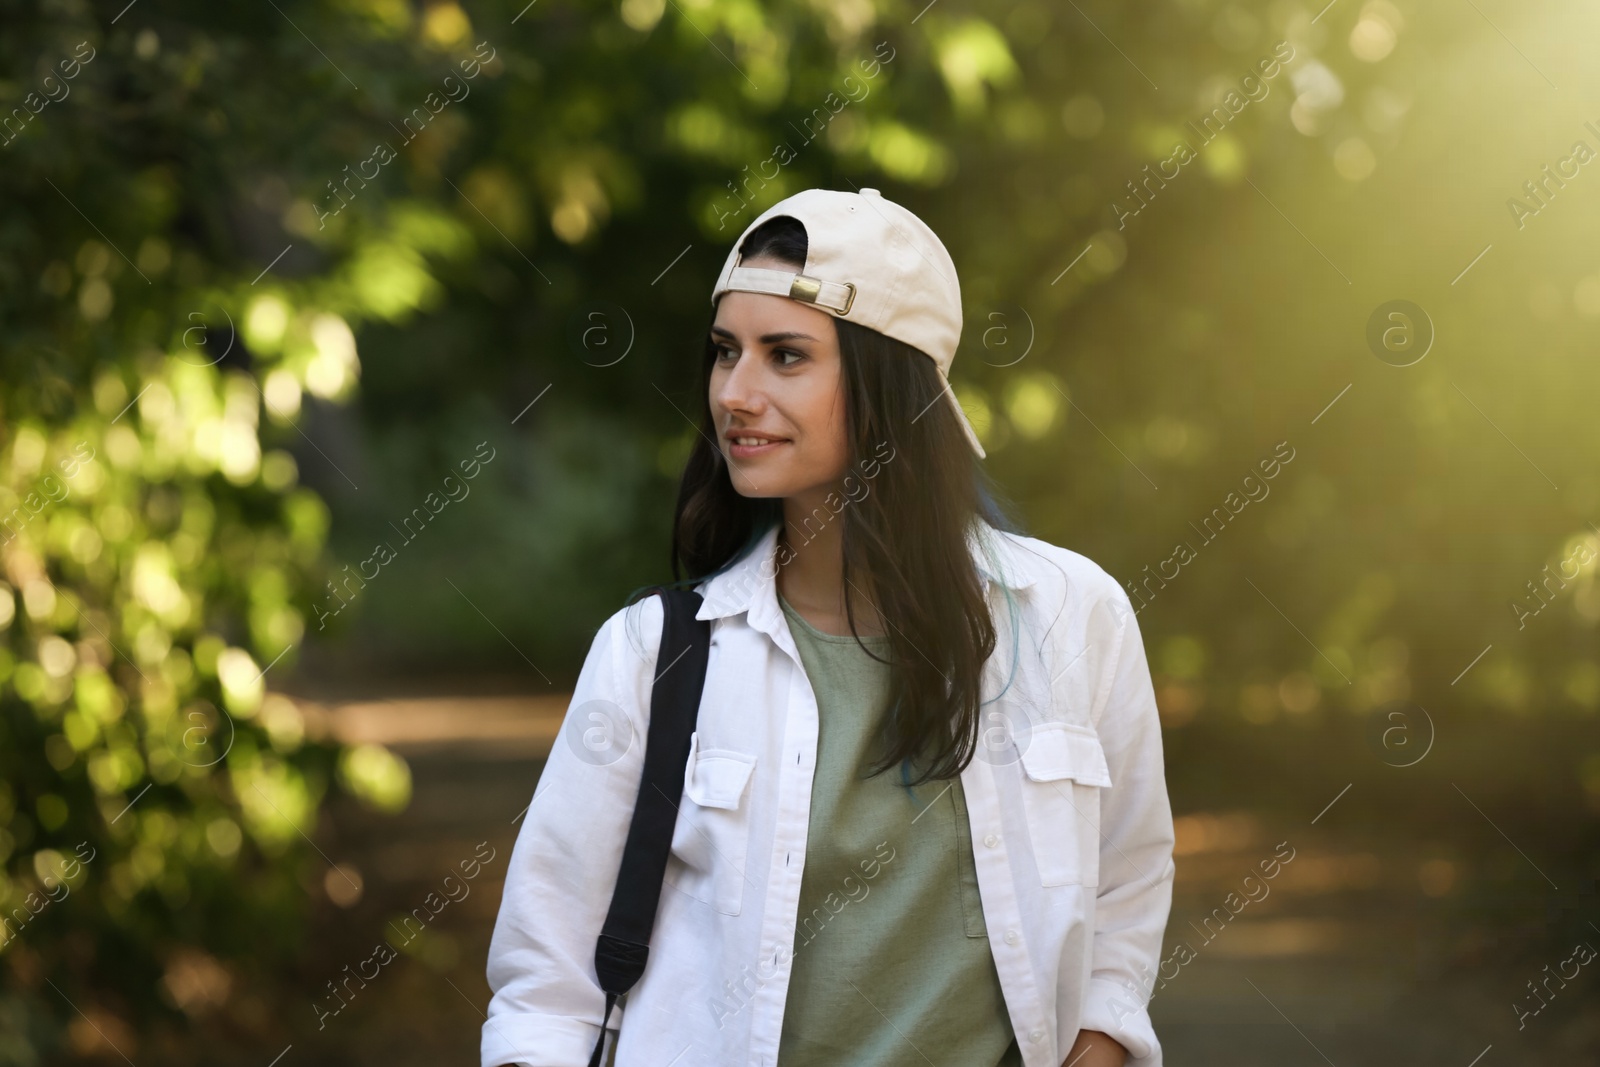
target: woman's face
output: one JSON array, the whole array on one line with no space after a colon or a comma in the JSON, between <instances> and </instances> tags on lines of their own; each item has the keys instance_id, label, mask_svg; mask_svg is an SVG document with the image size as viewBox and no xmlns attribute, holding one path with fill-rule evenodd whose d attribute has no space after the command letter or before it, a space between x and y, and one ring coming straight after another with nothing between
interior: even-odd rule
<instances>
[{"instance_id":1,"label":"woman's face","mask_svg":"<svg viewBox=\"0 0 1600 1067\"><path fill-rule=\"evenodd\" d=\"M720 450L727 463L735 490L746 497L787 498L826 494L844 474L849 460L841 362L835 325L830 314L788 298L766 294L730 291L720 297L710 339L718 348L710 377L709 400ZM760 256L744 265L792 270L793 266ZM762 439L759 444L739 443L745 435Z\"/></svg>"}]
</instances>

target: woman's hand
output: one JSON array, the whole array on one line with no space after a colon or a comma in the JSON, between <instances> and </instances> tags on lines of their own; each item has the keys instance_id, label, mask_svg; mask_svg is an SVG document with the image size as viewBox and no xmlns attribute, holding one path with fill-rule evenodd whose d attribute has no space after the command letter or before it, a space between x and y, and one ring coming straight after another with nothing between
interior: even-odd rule
<instances>
[{"instance_id":1,"label":"woman's hand","mask_svg":"<svg viewBox=\"0 0 1600 1067\"><path fill-rule=\"evenodd\" d=\"M1127 1053L1125 1048L1105 1033L1091 1030L1080 1030L1069 1055L1061 1067L1123 1067Z\"/></svg>"}]
</instances>

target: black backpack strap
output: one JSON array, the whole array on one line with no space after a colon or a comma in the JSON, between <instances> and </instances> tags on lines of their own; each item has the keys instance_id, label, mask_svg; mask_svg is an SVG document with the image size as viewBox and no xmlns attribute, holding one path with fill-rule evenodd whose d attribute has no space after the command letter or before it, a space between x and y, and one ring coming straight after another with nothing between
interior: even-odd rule
<instances>
[{"instance_id":1,"label":"black backpack strap","mask_svg":"<svg viewBox=\"0 0 1600 1067\"><path fill-rule=\"evenodd\" d=\"M643 772L610 908L597 943L595 958L596 975L606 996L600 1034L589 1067L600 1067L608 1022L616 1000L636 983L644 971L683 788L691 736L695 727L709 657L710 621L694 618L703 600L693 589L658 589L663 602L664 620L652 693Z\"/></svg>"}]
</instances>

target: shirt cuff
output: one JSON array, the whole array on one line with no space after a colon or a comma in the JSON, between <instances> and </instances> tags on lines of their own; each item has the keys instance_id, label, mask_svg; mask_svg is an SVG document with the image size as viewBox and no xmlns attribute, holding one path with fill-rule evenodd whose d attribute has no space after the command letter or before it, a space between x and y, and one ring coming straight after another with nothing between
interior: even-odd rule
<instances>
[{"instance_id":1,"label":"shirt cuff","mask_svg":"<svg viewBox=\"0 0 1600 1067\"><path fill-rule=\"evenodd\" d=\"M1091 978L1085 997L1080 1022L1080 1029L1104 1032L1118 1042L1128 1051L1125 1067L1161 1067L1161 1049L1148 1012L1146 998L1121 984L1105 978Z\"/></svg>"},{"instance_id":2,"label":"shirt cuff","mask_svg":"<svg viewBox=\"0 0 1600 1067\"><path fill-rule=\"evenodd\" d=\"M482 1030L481 1051L481 1067L501 1067L505 1064L526 1067L587 1067L601 1031L596 1024L572 1017L533 1013L500 1013L489 1017ZM614 1006L612 1022L617 1023L621 1008Z\"/></svg>"}]
</instances>

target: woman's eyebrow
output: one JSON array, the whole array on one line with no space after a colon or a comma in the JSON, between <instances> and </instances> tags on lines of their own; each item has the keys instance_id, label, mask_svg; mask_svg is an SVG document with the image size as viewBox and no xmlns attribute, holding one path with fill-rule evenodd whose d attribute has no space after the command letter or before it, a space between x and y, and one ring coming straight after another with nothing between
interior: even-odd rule
<instances>
[{"instance_id":1,"label":"woman's eyebrow","mask_svg":"<svg viewBox=\"0 0 1600 1067\"><path fill-rule=\"evenodd\" d=\"M761 343L770 345L790 340L804 340L818 342L816 337L796 331L786 331L762 335L759 339ZM737 340L736 335L731 331L721 326L714 326L710 329L713 335L724 337Z\"/></svg>"}]
</instances>

